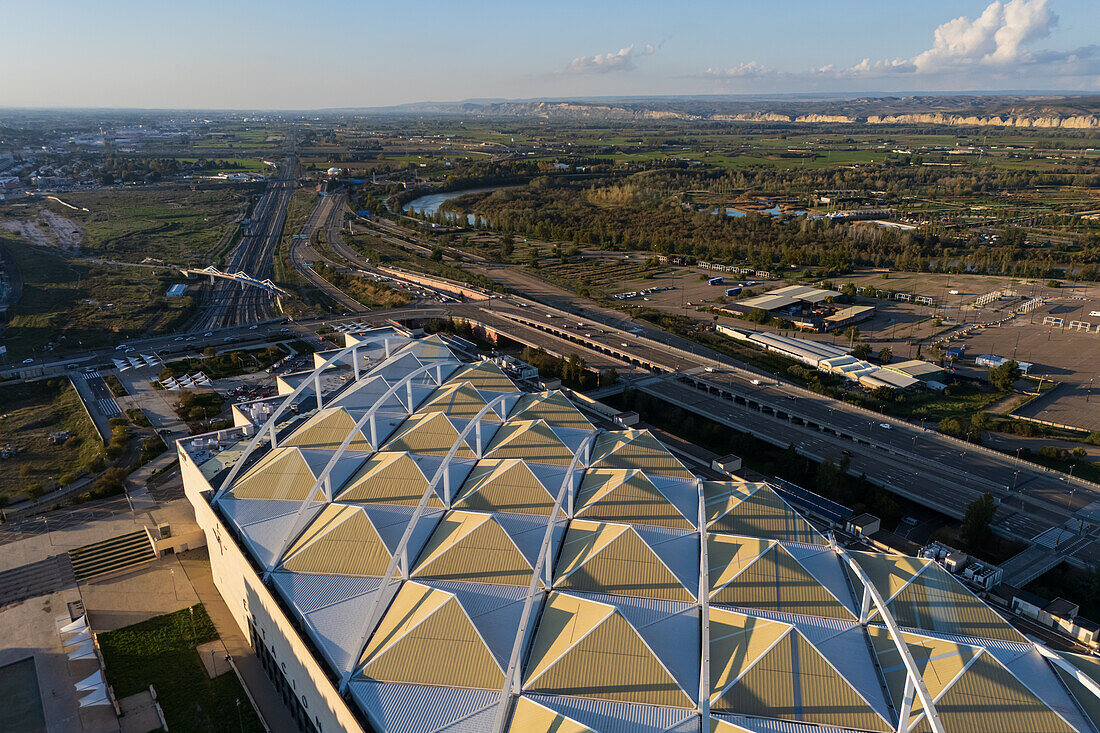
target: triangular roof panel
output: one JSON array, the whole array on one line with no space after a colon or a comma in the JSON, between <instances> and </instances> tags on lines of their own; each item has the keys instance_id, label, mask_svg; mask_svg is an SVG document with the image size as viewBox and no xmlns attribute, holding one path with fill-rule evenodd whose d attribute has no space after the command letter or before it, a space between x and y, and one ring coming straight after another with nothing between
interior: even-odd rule
<instances>
[{"instance_id":1,"label":"triangular roof panel","mask_svg":"<svg viewBox=\"0 0 1100 733\"><path fill-rule=\"evenodd\" d=\"M997 613L974 595L935 562L929 562L921 572L887 604L897 623L902 626L949 634L995 639L1012 642L1025 642L1024 637Z\"/></svg>"},{"instance_id":2,"label":"triangular roof panel","mask_svg":"<svg viewBox=\"0 0 1100 733\"><path fill-rule=\"evenodd\" d=\"M697 503L697 493L691 482L670 482L652 478L640 470L620 469L589 469L578 491L576 516L590 519L645 524L688 530L695 529L690 506ZM675 503L669 494L680 493Z\"/></svg>"},{"instance_id":3,"label":"triangular roof panel","mask_svg":"<svg viewBox=\"0 0 1100 733\"><path fill-rule=\"evenodd\" d=\"M362 576L380 576L384 574L392 556L370 519L362 507L340 504L329 504L294 542L284 556L281 566L286 571L316 574L332 574Z\"/></svg>"},{"instance_id":4,"label":"triangular roof panel","mask_svg":"<svg viewBox=\"0 0 1100 733\"><path fill-rule=\"evenodd\" d=\"M312 416L290 436L282 442L284 446L295 446L305 448L336 450L350 433L355 433L346 450L368 452L373 450L369 437L369 427L365 426L355 431L356 424L363 411L353 417L346 408L338 407L327 407ZM387 427L382 436L382 439L391 428L380 414L376 419L376 428Z\"/></svg>"},{"instance_id":5,"label":"triangular roof panel","mask_svg":"<svg viewBox=\"0 0 1100 733\"><path fill-rule=\"evenodd\" d=\"M781 499L770 487L763 483L703 482L708 531L825 545L827 541L802 517Z\"/></svg>"},{"instance_id":6,"label":"triangular roof panel","mask_svg":"<svg viewBox=\"0 0 1100 733\"><path fill-rule=\"evenodd\" d=\"M465 425L458 425L442 411L422 414L414 414L405 422L383 447L385 451L396 452L402 451L428 455L446 456L456 442ZM471 430L464 439L455 454L459 458L474 459L475 431ZM489 421L483 421L482 430L483 440L488 442L494 427Z\"/></svg>"},{"instance_id":7,"label":"triangular roof panel","mask_svg":"<svg viewBox=\"0 0 1100 733\"><path fill-rule=\"evenodd\" d=\"M599 733L593 729L586 726L525 696L520 698L516 702L508 730L512 733Z\"/></svg>"},{"instance_id":8,"label":"triangular roof panel","mask_svg":"<svg viewBox=\"0 0 1100 733\"><path fill-rule=\"evenodd\" d=\"M504 374L500 367L491 361L481 361L464 366L452 374L447 382L470 382L478 391L483 392L505 393L518 392L518 389L512 380Z\"/></svg>"},{"instance_id":9,"label":"triangular roof panel","mask_svg":"<svg viewBox=\"0 0 1100 733\"><path fill-rule=\"evenodd\" d=\"M401 683L494 689L502 687L505 673L455 594L410 580L403 585L362 654L360 674L368 679Z\"/></svg>"},{"instance_id":10,"label":"triangular roof panel","mask_svg":"<svg viewBox=\"0 0 1100 733\"><path fill-rule=\"evenodd\" d=\"M510 418L523 420L540 419L557 428L566 428L591 432L596 429L561 391L551 391L538 394L525 394L511 411Z\"/></svg>"},{"instance_id":11,"label":"triangular roof panel","mask_svg":"<svg viewBox=\"0 0 1100 733\"><path fill-rule=\"evenodd\" d=\"M591 464L593 468L622 469L639 469L655 475L692 480L694 475L658 441L648 431L640 430L623 431L602 433L596 440L593 448Z\"/></svg>"},{"instance_id":12,"label":"triangular roof panel","mask_svg":"<svg viewBox=\"0 0 1100 733\"><path fill-rule=\"evenodd\" d=\"M530 464L519 458L506 459L484 459L472 470L459 492L454 503L455 508L528 514L549 515L552 510L566 473L566 467L541 464ZM574 488L579 484L582 472L575 470L572 481Z\"/></svg>"},{"instance_id":13,"label":"triangular roof panel","mask_svg":"<svg viewBox=\"0 0 1100 733\"><path fill-rule=\"evenodd\" d=\"M442 519L422 553L412 573L413 577L510 585L527 586L530 582L533 566L504 528L492 514L463 511L451 511Z\"/></svg>"},{"instance_id":14,"label":"triangular roof panel","mask_svg":"<svg viewBox=\"0 0 1100 733\"><path fill-rule=\"evenodd\" d=\"M552 431L544 420L508 420L496 434L486 454L487 458L500 459L517 458L532 463L563 465L568 466L572 461L574 452Z\"/></svg>"},{"instance_id":15,"label":"triangular roof panel","mask_svg":"<svg viewBox=\"0 0 1100 733\"><path fill-rule=\"evenodd\" d=\"M534 692L599 698L623 702L691 708L694 703L638 632L614 606L567 594L552 593L545 605L525 677L524 689Z\"/></svg>"},{"instance_id":16,"label":"triangular roof panel","mask_svg":"<svg viewBox=\"0 0 1100 733\"><path fill-rule=\"evenodd\" d=\"M729 712L790 720L821 725L831 725L887 733L894 729L843 677L812 644L796 630L787 626L787 632L781 635L728 686L723 688L712 679L711 709L717 712ZM765 634L751 650L754 654L777 630L765 627ZM720 675L719 680L724 683L729 679ZM712 671L715 665L712 653ZM747 640L753 642L751 633Z\"/></svg>"},{"instance_id":17,"label":"triangular roof panel","mask_svg":"<svg viewBox=\"0 0 1100 733\"><path fill-rule=\"evenodd\" d=\"M306 460L301 449L281 446L260 457L259 461L238 478L228 493L235 498L244 499L267 499L305 501L316 481L320 468L316 474Z\"/></svg>"},{"instance_id":18,"label":"triangular roof panel","mask_svg":"<svg viewBox=\"0 0 1100 733\"><path fill-rule=\"evenodd\" d=\"M418 409L419 413L443 412L452 418L470 420L477 416L488 404L491 399L487 399L470 382L452 381L442 386L425 401ZM487 410L481 418L488 421L499 421L503 408L497 410Z\"/></svg>"},{"instance_id":19,"label":"triangular roof panel","mask_svg":"<svg viewBox=\"0 0 1100 733\"><path fill-rule=\"evenodd\" d=\"M557 566L556 587L593 592L693 603L695 599L694 589L689 589L658 553L631 525L603 523L576 519L570 525ZM682 538L694 544L694 535L686 535Z\"/></svg>"}]
</instances>

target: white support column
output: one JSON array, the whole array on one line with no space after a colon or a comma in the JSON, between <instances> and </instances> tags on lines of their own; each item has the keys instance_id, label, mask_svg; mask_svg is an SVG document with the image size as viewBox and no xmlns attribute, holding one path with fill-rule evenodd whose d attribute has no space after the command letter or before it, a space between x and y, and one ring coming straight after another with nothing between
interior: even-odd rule
<instances>
[{"instance_id":1,"label":"white support column","mask_svg":"<svg viewBox=\"0 0 1100 733\"><path fill-rule=\"evenodd\" d=\"M270 423L270 446L273 451L277 446L277 442L276 429L275 424L273 419Z\"/></svg>"},{"instance_id":2,"label":"white support column","mask_svg":"<svg viewBox=\"0 0 1100 733\"><path fill-rule=\"evenodd\" d=\"M697 518L700 538L698 598L698 605L700 612L701 636L699 680L699 710L702 721L702 731L710 730L710 716L709 699L711 683L710 678L710 638L709 615L709 562L705 499L702 480L697 480L698 510Z\"/></svg>"},{"instance_id":3,"label":"white support column","mask_svg":"<svg viewBox=\"0 0 1100 733\"><path fill-rule=\"evenodd\" d=\"M899 720L897 728L897 733L908 733L909 727L909 719L911 714L914 697L916 689L912 676L907 673L906 680L901 708L899 712Z\"/></svg>"},{"instance_id":4,"label":"white support column","mask_svg":"<svg viewBox=\"0 0 1100 733\"><path fill-rule=\"evenodd\" d=\"M869 590L865 585L863 595L859 622L862 626L866 626L869 621L872 604L872 598Z\"/></svg>"},{"instance_id":5,"label":"white support column","mask_svg":"<svg viewBox=\"0 0 1100 733\"><path fill-rule=\"evenodd\" d=\"M369 418L370 442L372 449L377 450L379 446L378 443L378 434L376 414L372 411Z\"/></svg>"},{"instance_id":6,"label":"white support column","mask_svg":"<svg viewBox=\"0 0 1100 733\"><path fill-rule=\"evenodd\" d=\"M316 399L316 405L318 410L322 409L322 404L321 385L320 378L321 372L318 370L314 372L313 381Z\"/></svg>"},{"instance_id":7,"label":"white support column","mask_svg":"<svg viewBox=\"0 0 1100 733\"><path fill-rule=\"evenodd\" d=\"M354 376L356 382L358 382L360 378L360 370L358 354L358 343L352 347L352 352L351 352L353 364Z\"/></svg>"},{"instance_id":8,"label":"white support column","mask_svg":"<svg viewBox=\"0 0 1100 733\"><path fill-rule=\"evenodd\" d=\"M483 457L483 450L484 450L482 438L482 430L481 421L478 420L475 429L475 438L476 448L475 452L476 456L479 460Z\"/></svg>"}]
</instances>

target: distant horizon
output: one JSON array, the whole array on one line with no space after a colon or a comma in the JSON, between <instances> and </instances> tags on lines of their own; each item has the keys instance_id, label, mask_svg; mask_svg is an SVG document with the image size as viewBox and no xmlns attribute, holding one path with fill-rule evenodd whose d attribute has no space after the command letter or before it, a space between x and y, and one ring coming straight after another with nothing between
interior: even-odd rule
<instances>
[{"instance_id":1,"label":"distant horizon","mask_svg":"<svg viewBox=\"0 0 1100 733\"><path fill-rule=\"evenodd\" d=\"M1023 90L991 90L864 92L815 92L811 91L774 93L755 92L735 93L685 93L575 96L565 95L526 97L475 97L452 100L423 100L389 105L303 108L193 107L79 106L64 105L40 106L0 105L0 110L13 111L88 112L177 112L272 113L360 112L379 110L393 110L434 105L445 105L556 102L625 102L651 100L688 100L799 101L804 102L823 101L912 99L919 98L972 97L1004 98L1019 97L1062 98L1066 99L1100 97L1100 91Z\"/></svg>"},{"instance_id":2,"label":"distant horizon","mask_svg":"<svg viewBox=\"0 0 1100 733\"><path fill-rule=\"evenodd\" d=\"M397 6L330 0L320 8L304 8L287 0L220 2L195 0L179 6L116 0L93 4L62 0L47 4L25 0L5 2L6 40L0 48L0 107L30 109L250 110L287 111L388 108L439 100L575 99L710 95L835 94L885 94L880 89L906 89L911 94L961 94L978 89L1004 93L1015 89L1082 94L1100 93L1100 5L1093 0L924 0L919 3L884 3L867 0L837 0L828 6L783 0L768 5L690 0L673 11L654 0L591 2L560 0L552 6L485 0L475 8L436 0L414 0Z\"/></svg>"}]
</instances>

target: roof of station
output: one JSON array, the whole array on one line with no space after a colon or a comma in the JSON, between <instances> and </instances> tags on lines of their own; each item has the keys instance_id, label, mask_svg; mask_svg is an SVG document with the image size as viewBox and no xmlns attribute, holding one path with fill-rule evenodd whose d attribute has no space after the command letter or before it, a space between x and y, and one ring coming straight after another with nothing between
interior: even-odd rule
<instances>
[{"instance_id":1,"label":"roof of station","mask_svg":"<svg viewBox=\"0 0 1100 733\"><path fill-rule=\"evenodd\" d=\"M895 731L906 684L899 643L912 653L947 731L1087 731L1100 706L1085 685L1052 666L1031 643L933 561L870 553L849 553L881 595L903 633L895 640L875 610L861 626L862 582L839 551L764 482L701 480L646 430L600 431L560 392L524 394L491 362L463 364L439 337L393 342L393 335L360 377L283 432L275 449L263 448L217 505L336 680L350 674L349 695L371 727L386 731L542 731L739 731ZM931 729L918 701L909 718L914 731ZM1095 660L1073 657L1070 664L1098 678Z\"/></svg>"}]
</instances>

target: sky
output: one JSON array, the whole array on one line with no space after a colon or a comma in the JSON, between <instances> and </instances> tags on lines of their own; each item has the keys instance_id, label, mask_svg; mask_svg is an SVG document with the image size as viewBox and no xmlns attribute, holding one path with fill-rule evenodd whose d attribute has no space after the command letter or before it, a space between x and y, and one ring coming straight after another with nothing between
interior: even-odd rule
<instances>
[{"instance_id":1,"label":"sky","mask_svg":"<svg viewBox=\"0 0 1100 733\"><path fill-rule=\"evenodd\" d=\"M1074 91L1100 93L1100 0L862 0L742 2L615 0L380 2L369 0L132 2L121 0L0 0L0 107L118 107L212 109L308 109L370 107L429 101L691 94L878 93L976 91Z\"/></svg>"}]
</instances>

